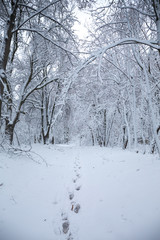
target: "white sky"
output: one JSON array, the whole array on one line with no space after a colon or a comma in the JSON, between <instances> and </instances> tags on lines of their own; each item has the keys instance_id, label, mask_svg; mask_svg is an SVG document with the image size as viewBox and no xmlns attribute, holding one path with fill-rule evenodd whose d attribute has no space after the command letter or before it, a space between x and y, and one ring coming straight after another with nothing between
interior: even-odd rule
<instances>
[{"instance_id":1,"label":"white sky","mask_svg":"<svg viewBox=\"0 0 160 240\"><path fill-rule=\"evenodd\" d=\"M87 26L89 26L90 25L92 21L91 18L90 13L82 10L83 11L81 11L77 9L75 10L75 14L79 22L75 22L74 26L73 30L74 29L76 34L77 34L79 38L84 40L85 39L87 38L88 34Z\"/></svg>"},{"instance_id":2,"label":"white sky","mask_svg":"<svg viewBox=\"0 0 160 240\"><path fill-rule=\"evenodd\" d=\"M79 22L79 23L77 22L75 23L73 28L80 39L86 40L85 39L87 38L88 34L88 32L87 27L91 25L92 23L92 18L90 12L85 9L83 10L79 10L77 7L75 10L75 14ZM95 9L101 6L106 6L108 4L108 0L97 0L93 7L93 9Z\"/></svg>"}]
</instances>

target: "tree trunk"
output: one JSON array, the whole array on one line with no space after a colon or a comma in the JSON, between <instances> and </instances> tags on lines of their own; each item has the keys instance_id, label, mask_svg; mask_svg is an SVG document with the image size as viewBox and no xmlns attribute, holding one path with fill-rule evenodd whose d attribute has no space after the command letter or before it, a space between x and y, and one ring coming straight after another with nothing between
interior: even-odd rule
<instances>
[{"instance_id":1,"label":"tree trunk","mask_svg":"<svg viewBox=\"0 0 160 240\"><path fill-rule=\"evenodd\" d=\"M0 127L1 129L2 121L2 106L3 92L4 88L2 83L1 82L0 80Z\"/></svg>"},{"instance_id":2,"label":"tree trunk","mask_svg":"<svg viewBox=\"0 0 160 240\"><path fill-rule=\"evenodd\" d=\"M111 132L114 120L116 114L116 110L115 110L111 119L111 122L110 123L107 131L106 144L105 146L107 147L109 143Z\"/></svg>"},{"instance_id":3,"label":"tree trunk","mask_svg":"<svg viewBox=\"0 0 160 240\"><path fill-rule=\"evenodd\" d=\"M106 133L106 124L107 126L106 119L106 108L104 111L104 115L103 128L103 146L106 146L106 136L107 138Z\"/></svg>"},{"instance_id":4,"label":"tree trunk","mask_svg":"<svg viewBox=\"0 0 160 240\"><path fill-rule=\"evenodd\" d=\"M92 146L96 145L95 144L93 131L91 127L89 126L88 126L91 134Z\"/></svg>"},{"instance_id":5,"label":"tree trunk","mask_svg":"<svg viewBox=\"0 0 160 240\"><path fill-rule=\"evenodd\" d=\"M8 95L12 94L11 93L9 90L9 85L7 81L6 72L6 68L8 61L10 51L12 36L12 31L14 27L15 23L17 7L18 7L18 0L16 1L11 1L11 6L12 8L7 20L4 33L0 52L0 122L2 119L2 102L4 89L4 85L5 85L7 90L8 90ZM9 137L11 143L13 140L13 135L12 126L10 125L8 125L6 131L7 132L8 132L10 136ZM14 130L14 125L13 128Z\"/></svg>"},{"instance_id":6,"label":"tree trunk","mask_svg":"<svg viewBox=\"0 0 160 240\"><path fill-rule=\"evenodd\" d=\"M137 147L137 131L136 116L137 115L136 108L136 98L135 85L135 81L132 81L133 87L133 123L134 137L134 147L136 151Z\"/></svg>"},{"instance_id":7,"label":"tree trunk","mask_svg":"<svg viewBox=\"0 0 160 240\"><path fill-rule=\"evenodd\" d=\"M153 106L151 94L151 88L148 76L145 65L143 67L146 83L147 87L148 99L149 106L151 119L152 127L153 134L156 144L159 155L160 157L160 141L158 137L156 124L156 120L153 108Z\"/></svg>"},{"instance_id":8,"label":"tree trunk","mask_svg":"<svg viewBox=\"0 0 160 240\"><path fill-rule=\"evenodd\" d=\"M7 142L8 143L11 145L13 144L13 138L14 132L15 124L10 124L8 120L6 120L5 134Z\"/></svg>"},{"instance_id":9,"label":"tree trunk","mask_svg":"<svg viewBox=\"0 0 160 240\"><path fill-rule=\"evenodd\" d=\"M127 136L128 134L127 139L127 143L125 148L126 148L128 143L128 147L130 151L131 146L131 142L130 138L131 140L130 135L130 131L129 124L127 118L126 108L125 103L123 103L124 111L124 118L127 130Z\"/></svg>"},{"instance_id":10,"label":"tree trunk","mask_svg":"<svg viewBox=\"0 0 160 240\"><path fill-rule=\"evenodd\" d=\"M160 44L160 1L158 0L152 0L152 3L154 10L156 18L156 22L157 32L157 41L159 46ZM159 51L160 53L160 50Z\"/></svg>"},{"instance_id":11,"label":"tree trunk","mask_svg":"<svg viewBox=\"0 0 160 240\"><path fill-rule=\"evenodd\" d=\"M155 141L159 156L160 156L160 141L158 135L156 123L156 119L153 106L152 96L150 83L147 71L145 64L144 65L140 58L136 53L135 56L135 57L144 74L145 79L146 83L146 88L147 92L148 102L150 113L151 123L153 136Z\"/></svg>"},{"instance_id":12,"label":"tree trunk","mask_svg":"<svg viewBox=\"0 0 160 240\"><path fill-rule=\"evenodd\" d=\"M43 143L46 144L50 143L49 142L49 132L45 135L42 134L43 139Z\"/></svg>"},{"instance_id":13,"label":"tree trunk","mask_svg":"<svg viewBox=\"0 0 160 240\"><path fill-rule=\"evenodd\" d=\"M127 148L128 141L128 137L126 135L126 126L123 126L123 144L122 148L125 149Z\"/></svg>"}]
</instances>

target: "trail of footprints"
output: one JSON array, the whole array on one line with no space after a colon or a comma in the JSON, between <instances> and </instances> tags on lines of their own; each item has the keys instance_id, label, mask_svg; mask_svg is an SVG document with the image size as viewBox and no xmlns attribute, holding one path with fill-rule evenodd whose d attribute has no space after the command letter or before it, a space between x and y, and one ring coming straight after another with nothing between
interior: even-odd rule
<instances>
[{"instance_id":1,"label":"trail of footprints","mask_svg":"<svg viewBox=\"0 0 160 240\"><path fill-rule=\"evenodd\" d=\"M72 181L73 181L74 185L74 187L75 191L71 192L69 192L69 196L68 196L70 201L71 207L71 209L70 210L74 212L72 213L78 214L78 213L80 210L81 206L80 204L75 202L74 199L76 192L81 190L81 185L77 184L77 182L80 178L81 176L79 172L81 168L80 163L78 158L76 158L74 164L74 168L75 176ZM62 220L62 230L64 234L67 234L67 240L73 240L73 238L72 234L69 230L70 228L70 224L69 220L67 216L67 214L63 213L61 214Z\"/></svg>"}]
</instances>

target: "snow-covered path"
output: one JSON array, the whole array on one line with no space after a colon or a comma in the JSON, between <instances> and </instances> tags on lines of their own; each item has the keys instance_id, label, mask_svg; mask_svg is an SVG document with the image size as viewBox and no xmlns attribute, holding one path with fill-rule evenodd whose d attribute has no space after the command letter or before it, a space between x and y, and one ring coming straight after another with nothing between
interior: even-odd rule
<instances>
[{"instance_id":1,"label":"snow-covered path","mask_svg":"<svg viewBox=\"0 0 160 240\"><path fill-rule=\"evenodd\" d=\"M160 222L160 161L155 157L148 155L137 154L133 152L124 151L117 149L110 149L95 147L53 146L38 146L34 146L34 151L42 156L48 164L48 168L45 164L39 157L33 154L34 159L42 163L38 164L26 157L10 156L0 153L0 240L96 240L160 240L160 232L159 228Z\"/></svg>"}]
</instances>

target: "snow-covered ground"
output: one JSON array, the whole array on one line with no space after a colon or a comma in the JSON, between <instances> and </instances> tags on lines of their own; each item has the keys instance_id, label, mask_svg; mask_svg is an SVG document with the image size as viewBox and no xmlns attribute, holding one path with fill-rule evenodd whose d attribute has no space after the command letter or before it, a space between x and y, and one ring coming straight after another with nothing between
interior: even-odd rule
<instances>
[{"instance_id":1,"label":"snow-covered ground","mask_svg":"<svg viewBox=\"0 0 160 240\"><path fill-rule=\"evenodd\" d=\"M35 145L33 150L46 160L45 161L37 155L32 153L33 159L27 157L10 154L0 153L0 240L103 240L160 240L160 162L157 157L149 155L144 155L118 149L111 149L96 147L80 147L63 145L49 146L45 146ZM39 160L40 164L34 162Z\"/></svg>"}]
</instances>

